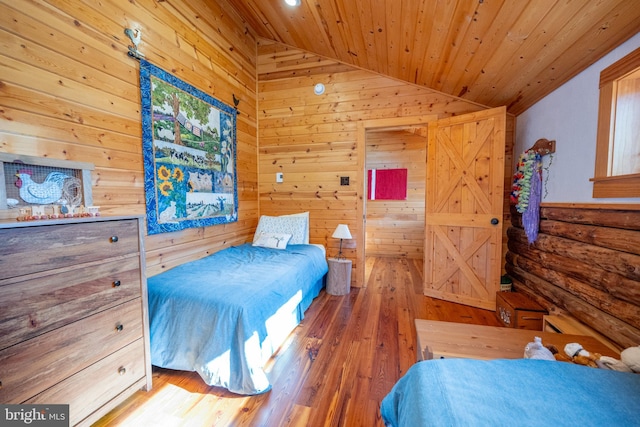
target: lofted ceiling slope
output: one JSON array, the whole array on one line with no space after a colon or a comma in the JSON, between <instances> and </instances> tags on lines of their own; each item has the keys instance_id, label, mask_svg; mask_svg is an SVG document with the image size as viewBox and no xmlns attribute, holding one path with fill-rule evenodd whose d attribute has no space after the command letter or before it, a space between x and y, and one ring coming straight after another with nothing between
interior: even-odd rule
<instances>
[{"instance_id":1,"label":"lofted ceiling slope","mask_svg":"<svg viewBox=\"0 0 640 427\"><path fill-rule=\"evenodd\" d=\"M302 0L299 7L288 7L283 0L226 0L243 18L256 36L282 43L355 66L492 107L506 105L510 113L519 114L635 34L640 30L640 8L638 0Z\"/></svg>"}]
</instances>

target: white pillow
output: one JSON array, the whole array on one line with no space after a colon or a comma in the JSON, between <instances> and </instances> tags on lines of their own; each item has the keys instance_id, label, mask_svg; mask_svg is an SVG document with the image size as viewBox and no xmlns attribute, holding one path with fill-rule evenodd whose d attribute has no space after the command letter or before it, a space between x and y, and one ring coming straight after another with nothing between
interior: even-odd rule
<instances>
[{"instance_id":1,"label":"white pillow","mask_svg":"<svg viewBox=\"0 0 640 427\"><path fill-rule=\"evenodd\" d=\"M270 233L264 232L259 235L257 239L251 246L255 246L282 250L286 248L287 244L292 236L291 234L275 233Z\"/></svg>"},{"instance_id":2,"label":"white pillow","mask_svg":"<svg viewBox=\"0 0 640 427\"><path fill-rule=\"evenodd\" d=\"M306 224L305 235L303 243L305 244L309 244L309 213L307 210L307 212L285 215L281 215L281 217L302 217L306 219Z\"/></svg>"},{"instance_id":3,"label":"white pillow","mask_svg":"<svg viewBox=\"0 0 640 427\"><path fill-rule=\"evenodd\" d=\"M261 233L272 233L291 234L292 236L288 244L304 244L307 220L301 216L292 216L272 217L263 215L260 218L254 237L254 242L257 240Z\"/></svg>"}]
</instances>

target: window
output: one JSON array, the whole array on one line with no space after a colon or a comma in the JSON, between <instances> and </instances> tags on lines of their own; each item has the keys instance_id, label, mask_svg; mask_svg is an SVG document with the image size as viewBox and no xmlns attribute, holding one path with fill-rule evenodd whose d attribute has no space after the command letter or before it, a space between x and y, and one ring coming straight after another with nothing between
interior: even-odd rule
<instances>
[{"instance_id":1,"label":"window","mask_svg":"<svg viewBox=\"0 0 640 427\"><path fill-rule=\"evenodd\" d=\"M597 141L593 194L593 198L611 198L640 197L640 48L602 71L600 75L600 94Z\"/></svg>"}]
</instances>

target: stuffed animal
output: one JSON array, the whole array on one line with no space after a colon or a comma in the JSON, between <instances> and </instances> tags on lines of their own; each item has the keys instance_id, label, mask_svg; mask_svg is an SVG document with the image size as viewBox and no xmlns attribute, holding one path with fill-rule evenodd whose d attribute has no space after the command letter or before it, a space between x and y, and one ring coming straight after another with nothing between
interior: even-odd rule
<instances>
[{"instance_id":1,"label":"stuffed animal","mask_svg":"<svg viewBox=\"0 0 640 427\"><path fill-rule=\"evenodd\" d=\"M584 349L580 344L576 343L568 343L564 349L566 355L575 363L596 368L598 367L597 361L600 360L601 356L599 353L592 353Z\"/></svg>"},{"instance_id":2,"label":"stuffed animal","mask_svg":"<svg viewBox=\"0 0 640 427\"><path fill-rule=\"evenodd\" d=\"M613 370L621 372L633 372L625 363L620 360L607 356L603 356L596 362L599 368Z\"/></svg>"},{"instance_id":3,"label":"stuffed animal","mask_svg":"<svg viewBox=\"0 0 640 427\"><path fill-rule=\"evenodd\" d=\"M608 356L602 356L597 364L601 368L614 370L622 372L631 372L640 373L640 345L635 347L631 347L626 349L621 352L621 360L616 359Z\"/></svg>"},{"instance_id":4,"label":"stuffed animal","mask_svg":"<svg viewBox=\"0 0 640 427\"><path fill-rule=\"evenodd\" d=\"M627 366L635 373L640 373L640 345L635 347L630 347L626 349L621 352L621 361Z\"/></svg>"},{"instance_id":5,"label":"stuffed animal","mask_svg":"<svg viewBox=\"0 0 640 427\"><path fill-rule=\"evenodd\" d=\"M546 347L542 345L542 341L540 337L534 337L534 341L529 343L525 347L524 354L524 358L532 359L549 360L556 360L552 352Z\"/></svg>"}]
</instances>

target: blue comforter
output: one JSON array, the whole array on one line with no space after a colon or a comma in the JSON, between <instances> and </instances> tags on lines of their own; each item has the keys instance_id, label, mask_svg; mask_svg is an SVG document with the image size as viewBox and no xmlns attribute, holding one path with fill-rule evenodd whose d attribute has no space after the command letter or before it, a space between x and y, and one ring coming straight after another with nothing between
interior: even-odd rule
<instances>
[{"instance_id":1,"label":"blue comforter","mask_svg":"<svg viewBox=\"0 0 640 427\"><path fill-rule=\"evenodd\" d=\"M420 362L412 366L381 402L381 414L387 426L558 426L640 426L640 375L593 368L570 363L529 359L503 360L439 359Z\"/></svg>"},{"instance_id":2,"label":"blue comforter","mask_svg":"<svg viewBox=\"0 0 640 427\"><path fill-rule=\"evenodd\" d=\"M327 264L322 249L312 245L289 245L285 251L245 245L230 247L205 258L184 264L148 279L151 355L152 364L159 367L198 372L207 384L222 387L239 394L256 394L268 391L271 387L263 368L264 364L302 319L305 311L321 290L327 270Z\"/></svg>"}]
</instances>

